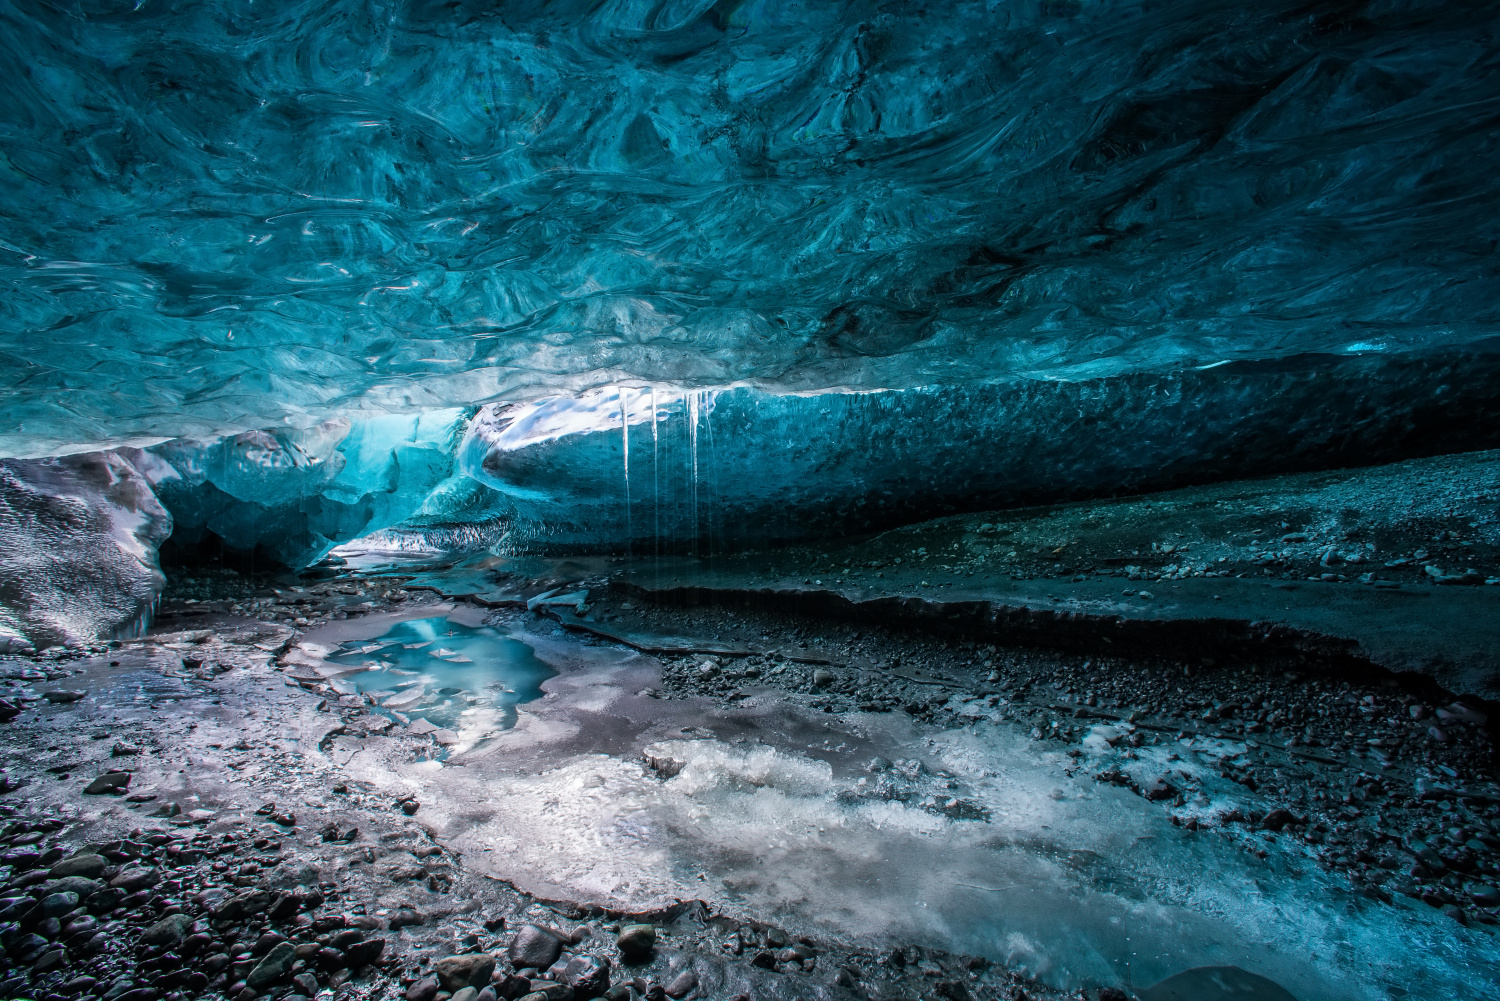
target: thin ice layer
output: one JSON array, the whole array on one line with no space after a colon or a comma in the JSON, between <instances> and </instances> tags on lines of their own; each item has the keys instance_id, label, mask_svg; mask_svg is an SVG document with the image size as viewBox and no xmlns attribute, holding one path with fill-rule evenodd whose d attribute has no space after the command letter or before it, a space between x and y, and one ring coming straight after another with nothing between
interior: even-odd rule
<instances>
[{"instance_id":1,"label":"thin ice layer","mask_svg":"<svg viewBox=\"0 0 1500 1001\"><path fill-rule=\"evenodd\" d=\"M361 779L389 788L420 788L427 820L489 869L538 894L637 910L697 897L718 911L775 922L798 933L854 939L874 951L901 940L1002 961L1059 987L1153 982L1192 966L1232 963L1272 977L1299 997L1375 1001L1394 990L1481 998L1497 971L1494 955L1455 931L1451 919L1418 903L1393 907L1359 896L1347 883L1322 874L1295 843L1251 843L1270 850L1264 861L1215 828L1193 834L1171 824L1161 806L1099 781L1056 748L994 724L987 706L968 707L980 724L939 734L895 714L796 724L779 699L751 704L735 722L691 704L658 703L630 695L644 660L592 647L566 656L570 668L546 686L552 696L504 734L461 755L462 768L371 754L350 762ZM1240 804L1238 788L1211 763L1244 748L1211 740L1201 759L1181 743L1145 748L1126 767L1142 782L1165 774L1197 791L1181 814L1209 819ZM1084 741L1088 758L1108 752L1103 727ZM537 653L553 661L564 644L543 639ZM734 728L753 736L730 741L709 734ZM650 734L685 730L695 736L653 741ZM577 750L614 744L607 753Z\"/></svg>"}]
</instances>

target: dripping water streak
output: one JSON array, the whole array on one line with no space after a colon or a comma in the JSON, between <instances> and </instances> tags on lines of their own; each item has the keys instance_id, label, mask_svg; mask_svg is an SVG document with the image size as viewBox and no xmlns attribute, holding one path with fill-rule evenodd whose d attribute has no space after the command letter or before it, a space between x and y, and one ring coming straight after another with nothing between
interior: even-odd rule
<instances>
[{"instance_id":1,"label":"dripping water streak","mask_svg":"<svg viewBox=\"0 0 1500 1001\"><path fill-rule=\"evenodd\" d=\"M627 557L631 554L633 530L631 503L629 456L629 429L626 388L622 386L619 391L622 417L622 445L626 531L625 536Z\"/></svg>"},{"instance_id":2,"label":"dripping water streak","mask_svg":"<svg viewBox=\"0 0 1500 1001\"><path fill-rule=\"evenodd\" d=\"M654 509L653 550L659 566L661 532L660 525L660 489L659 466L659 442L658 427L659 413L655 386L651 390L651 425L653 452L653 505Z\"/></svg>"},{"instance_id":3,"label":"dripping water streak","mask_svg":"<svg viewBox=\"0 0 1500 1001\"><path fill-rule=\"evenodd\" d=\"M696 391L686 395L689 413L688 428L690 456L691 484L692 543L694 555L700 555L698 543L700 534L698 494L698 431L699 395Z\"/></svg>"},{"instance_id":4,"label":"dripping water streak","mask_svg":"<svg viewBox=\"0 0 1500 1001\"><path fill-rule=\"evenodd\" d=\"M719 497L715 448L712 419L712 399L709 399L709 406L705 408L703 417L708 439L709 452L708 485L709 496L708 500L707 527L708 552L711 556L714 552L714 540L715 514L719 507Z\"/></svg>"}]
</instances>

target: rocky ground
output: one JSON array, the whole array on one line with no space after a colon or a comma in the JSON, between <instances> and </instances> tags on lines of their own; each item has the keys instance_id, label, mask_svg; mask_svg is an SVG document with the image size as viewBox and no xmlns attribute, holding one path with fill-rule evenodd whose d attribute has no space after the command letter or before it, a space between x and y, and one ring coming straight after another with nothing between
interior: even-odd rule
<instances>
[{"instance_id":1,"label":"rocky ground","mask_svg":"<svg viewBox=\"0 0 1500 1001\"><path fill-rule=\"evenodd\" d=\"M6 733L43 763L62 752L69 770L11 767L6 777L3 929L6 997L102 997L117 1001L202 997L486 998L805 996L806 991L874 997L1046 997L1052 992L980 959L897 945L880 953L834 942L795 939L774 927L717 916L692 902L669 913L632 915L528 896L503 883L474 875L422 827L416 799L377 803L327 770L303 777L327 787L328 808L304 819L268 800L256 809L183 811L130 784L140 755L171 755L172 729L94 730L76 712L94 696L69 685L82 665L143 651L180 685L231 698L225 683L255 675L294 635L282 625L240 622L212 631L158 633L154 639L7 665L18 712ZM940 726L1007 725L1029 730L1033 739L1070 745L1074 764L1104 782L1130 786L1204 836L1235 836L1253 853L1289 841L1381 900L1416 898L1462 922L1493 925L1499 912L1500 809L1481 717L1461 704L1435 706L1389 682L1362 683L1269 665L1254 671L1180 661L1068 657L894 627L868 628L740 610L657 608L607 597L592 606L591 619L655 636L716 636L709 648L741 644L730 654L665 653L662 698L703 695L730 702L771 686L826 712L903 712ZM1136 774L1137 748L1179 742L1185 759L1217 746L1220 775L1244 788L1255 808L1208 816L1189 773ZM870 778L898 798L908 785L904 762L874 761ZM969 806L957 790L927 796L923 808L958 816ZM1116 725L1104 748L1079 742L1084 728L1103 719ZM90 809L100 800L156 817L131 821ZM322 602L350 586L328 582L297 593ZM367 711L320 702L304 710L353 718ZM432 600L379 585L383 600ZM86 733L88 762L63 750ZM319 695L286 685L283 698L312 702ZM630 942L653 936L655 947L632 952ZM274 770L256 787L274 795Z\"/></svg>"},{"instance_id":2,"label":"rocky ground","mask_svg":"<svg viewBox=\"0 0 1500 1001\"><path fill-rule=\"evenodd\" d=\"M1061 771L1136 792L1172 817L1185 837L1230 839L1248 852L1312 859L1380 907L1438 910L1471 935L1493 936L1500 909L1500 808L1490 703L1446 689L1422 672L1389 673L1355 655L1322 657L1305 645L1210 654L1167 633L1122 655L1103 642L1052 645L944 625L897 602L877 616L830 616L810 597L758 603L743 582L795 580L813 596L851 587L910 594L957 590L988 578L1069 583L1105 578L1139 602L1166 588L1222 579L1398 591L1485 591L1497 572L1494 461L1459 456L1359 474L1328 474L1033 512L948 519L841 546L725 557L717 567L740 584L696 595L644 586L638 560L473 560L450 570L323 566L308 574L249 573L215 564L169 570L170 588L149 636L0 662L0 741L8 764L0 780L0 996L31 999L350 998L564 1001L574 998L1056 998L1058 992L985 959L909 945L810 938L692 901L642 914L531 895L471 864L426 823L419 790L401 796L344 775L330 747L345 737L379 733L417 762L447 754L443 741L301 669L288 654L306 631L454 599L476 622L568 634L578 644L646 650L661 664L656 700L707 700L724 708L771 696L832 717L900 713L934 730L1008 728L1058 750ZM953 818L980 819L961 783L902 759L869 761L861 792Z\"/></svg>"},{"instance_id":3,"label":"rocky ground","mask_svg":"<svg viewBox=\"0 0 1500 1001\"><path fill-rule=\"evenodd\" d=\"M274 660L296 636L284 624L227 614L234 606L318 613L297 598L325 602L377 592L381 601L348 610L356 615L405 601L433 603L433 596L379 585L349 596L347 583L309 584L286 604L233 591L231 574L209 574L218 592L207 615L201 599L171 598L163 608L163 626L146 638L3 663L9 687L4 788L0 904L0 996L35 999L94 997L123 1001L189 998L404 998L410 1001L624 999L854 997L1049 998L1057 993L982 959L896 943L882 948L796 937L773 925L713 914L700 901L636 915L571 901L541 900L474 871L425 828L416 796L381 799L369 787L343 780L327 758L285 750L258 725L332 737L372 715L282 676ZM183 809L186 771L194 789L219 789L198 808ZM201 628L169 629L186 618Z\"/></svg>"},{"instance_id":4,"label":"rocky ground","mask_svg":"<svg viewBox=\"0 0 1500 1001\"><path fill-rule=\"evenodd\" d=\"M1028 730L1033 739L1067 745L1076 767L1158 802L1188 829L1232 834L1257 853L1269 842L1290 841L1376 898L1389 902L1394 894L1421 900L1462 922L1497 923L1500 911L1500 794L1485 711L1448 697L1420 679L1353 675L1284 663L1220 666L1194 659L1063 655L892 627L786 622L784 617L744 610L643 608L629 602L595 608L597 618L636 618L653 633L691 629L744 643L745 656L662 655L667 694L703 694L731 702L767 685L789 692L825 712L900 712L944 726L1005 725ZM1181 758L1212 763L1222 778L1241 786L1247 808L1212 814L1195 778L1183 773L1148 774L1137 767L1137 748L1179 745ZM1081 740L1101 720L1113 725L1102 748ZM962 799L932 800L931 809L962 811Z\"/></svg>"}]
</instances>

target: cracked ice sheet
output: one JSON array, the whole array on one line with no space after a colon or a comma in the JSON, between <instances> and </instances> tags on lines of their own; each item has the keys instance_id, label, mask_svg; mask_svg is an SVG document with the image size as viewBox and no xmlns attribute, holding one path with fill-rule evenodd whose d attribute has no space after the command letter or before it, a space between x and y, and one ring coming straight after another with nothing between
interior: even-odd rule
<instances>
[{"instance_id":1,"label":"cracked ice sheet","mask_svg":"<svg viewBox=\"0 0 1500 1001\"><path fill-rule=\"evenodd\" d=\"M561 675L543 684L548 696L525 707L517 727L448 761L405 764L374 753L355 756L350 775L421 795L423 815L473 863L540 895L637 908L696 896L727 912L773 919L799 931L865 941L906 940L1002 960L1060 986L1127 980L1141 987L1192 966L1232 963L1273 978L1302 998L1386 998L1391 987L1429 996L1483 996L1500 971L1486 934L1459 929L1435 911L1367 902L1281 844L1262 862L1215 832L1188 833L1169 824L1163 808L1092 778L1095 765L1066 778L1062 750L1030 740L1003 724L940 732L897 714L838 718L806 711L767 692L728 710L701 700L659 701L636 693L659 682L657 661L635 653L517 632ZM876 753L896 761L909 802L883 799L865 765ZM919 804L934 793L988 810L989 822L950 819ZM1167 763L1165 748L1144 748L1132 771L1197 770L1193 760ZM680 773L665 779L645 765L642 752L682 763ZM1207 813L1228 805L1231 791L1206 779ZM1093 753L1104 748L1097 734L1086 743Z\"/></svg>"}]
</instances>

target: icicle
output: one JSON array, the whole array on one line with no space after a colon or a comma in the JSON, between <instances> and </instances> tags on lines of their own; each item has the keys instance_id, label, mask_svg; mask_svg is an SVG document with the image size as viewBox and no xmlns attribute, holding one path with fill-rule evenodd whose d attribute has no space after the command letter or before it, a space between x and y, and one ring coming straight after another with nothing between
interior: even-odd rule
<instances>
[{"instance_id":1,"label":"icicle","mask_svg":"<svg viewBox=\"0 0 1500 1001\"><path fill-rule=\"evenodd\" d=\"M707 433L709 450L708 475L707 482L709 491L706 535L709 556L714 552L714 516L719 506L719 498L716 455L712 424L712 398L704 409L703 420Z\"/></svg>"}]
</instances>

